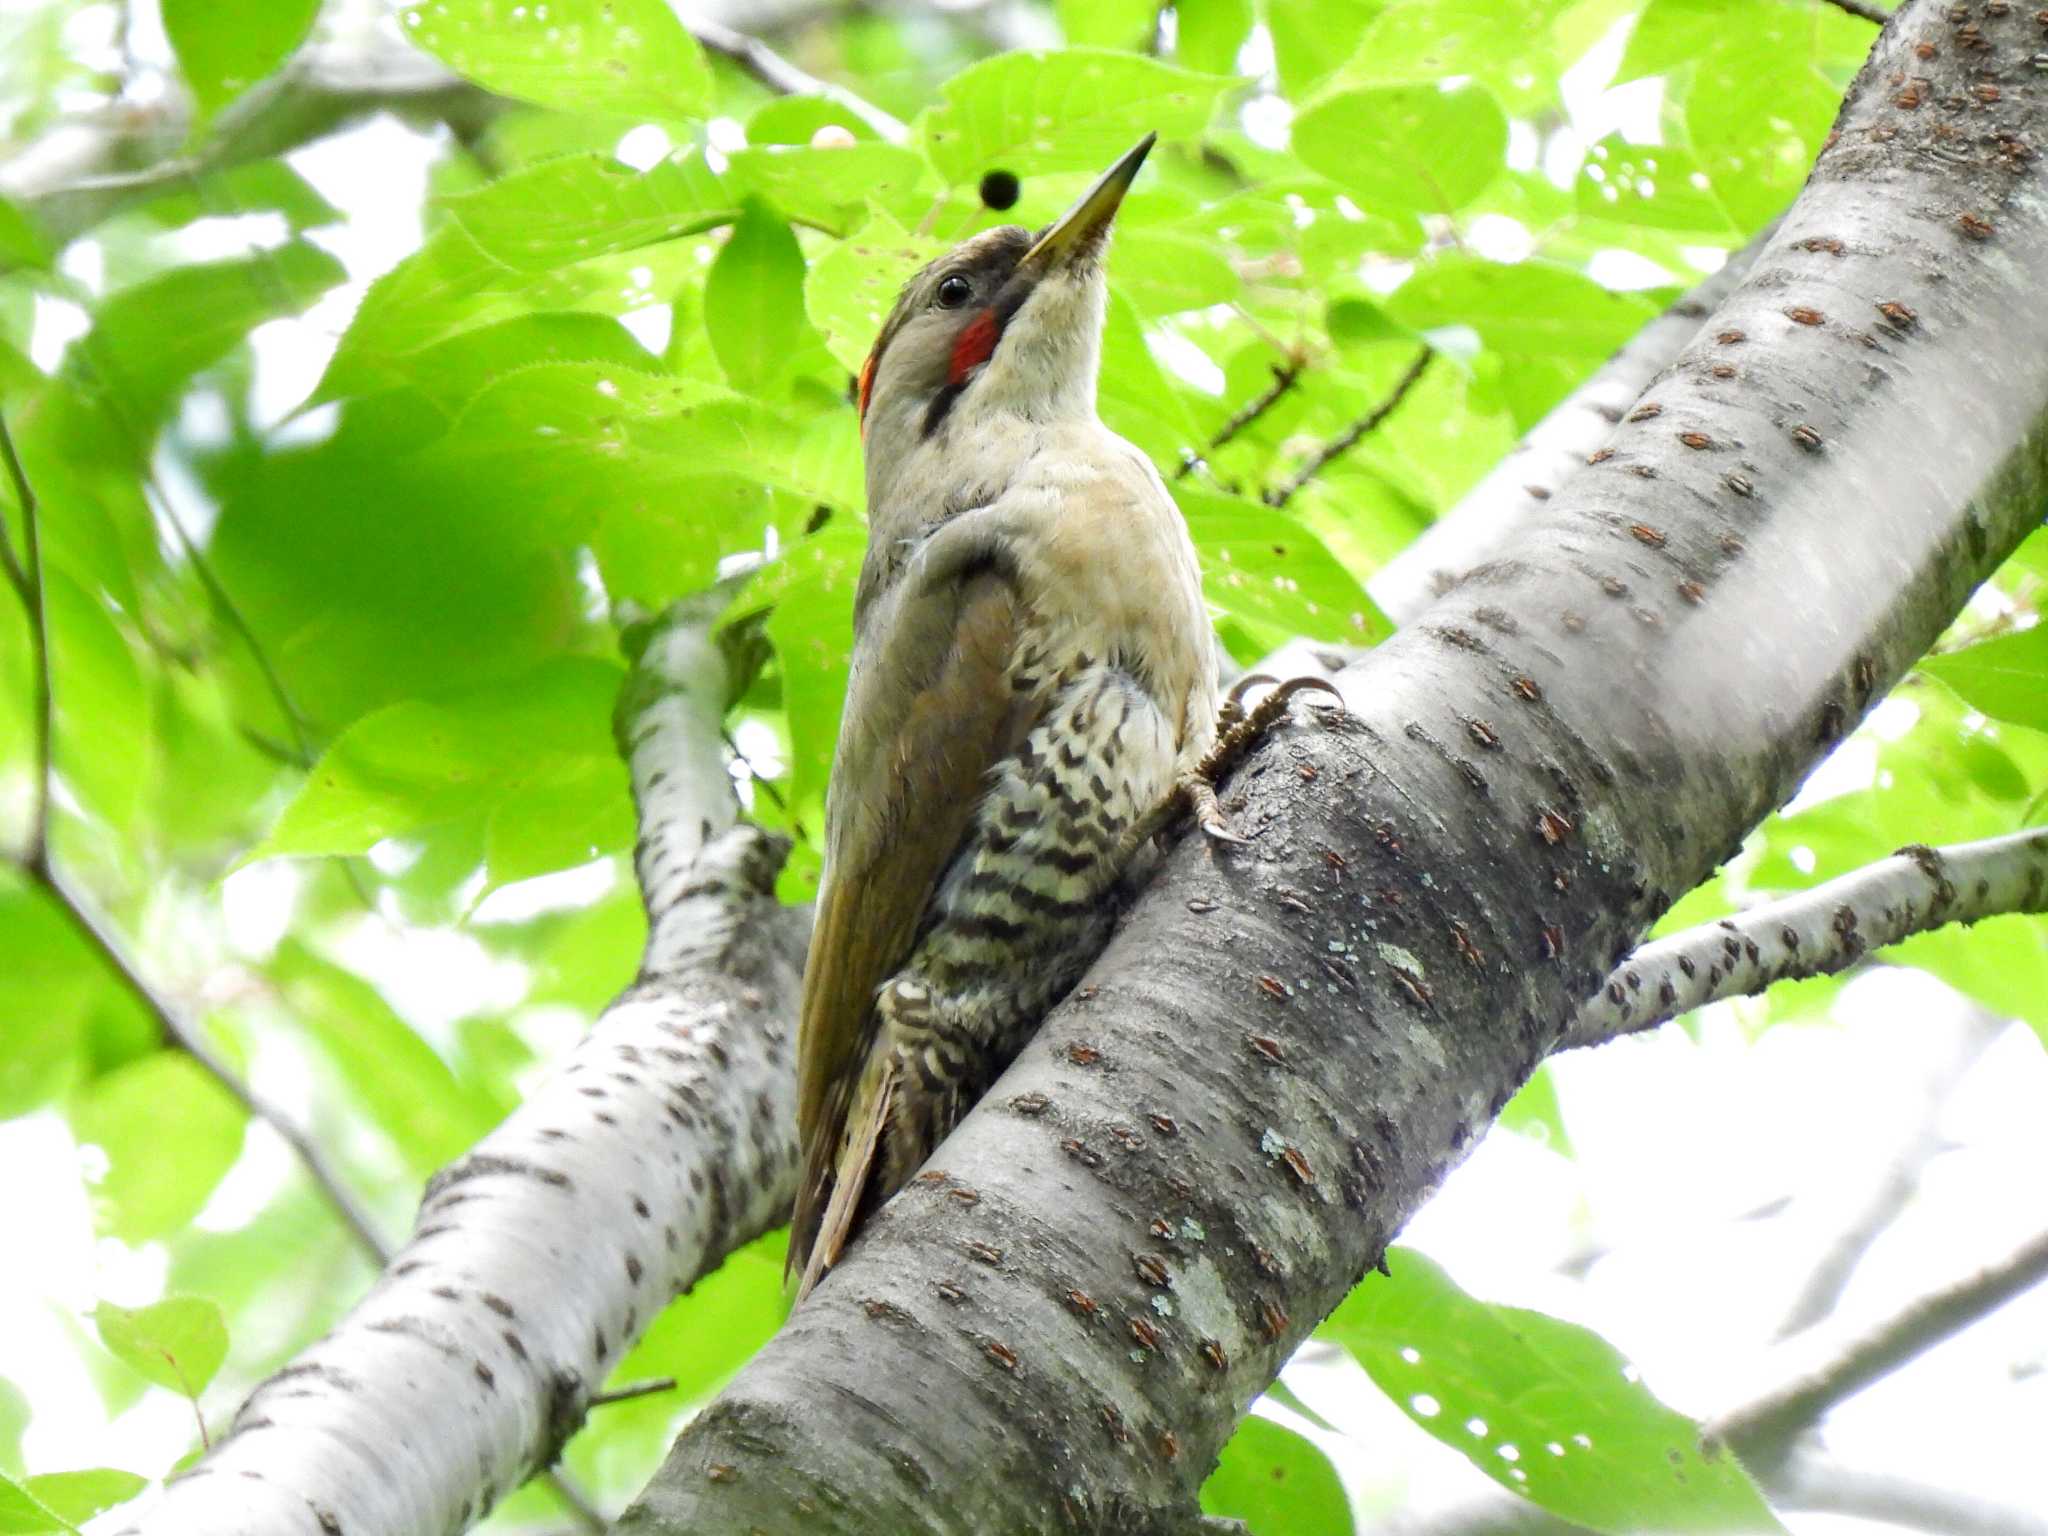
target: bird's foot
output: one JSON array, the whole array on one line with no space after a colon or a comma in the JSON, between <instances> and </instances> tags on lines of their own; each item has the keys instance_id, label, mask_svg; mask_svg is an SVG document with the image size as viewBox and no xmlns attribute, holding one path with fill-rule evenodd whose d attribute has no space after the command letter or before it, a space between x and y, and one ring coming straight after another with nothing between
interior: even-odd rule
<instances>
[{"instance_id":1,"label":"bird's foot","mask_svg":"<svg viewBox=\"0 0 2048 1536\"><path fill-rule=\"evenodd\" d=\"M1220 778L1285 715L1291 698L1304 691L1317 690L1330 694L1342 711L1342 694L1322 677L1302 676L1279 682L1263 674L1252 674L1237 681L1218 710L1218 736L1204 757L1180 775L1170 792L1126 832L1119 853L1119 865L1155 836L1169 829L1186 813L1212 841L1240 844L1250 841L1233 830L1220 805L1216 789ZM1272 685L1272 691L1247 710L1244 695L1259 685Z\"/></svg>"}]
</instances>

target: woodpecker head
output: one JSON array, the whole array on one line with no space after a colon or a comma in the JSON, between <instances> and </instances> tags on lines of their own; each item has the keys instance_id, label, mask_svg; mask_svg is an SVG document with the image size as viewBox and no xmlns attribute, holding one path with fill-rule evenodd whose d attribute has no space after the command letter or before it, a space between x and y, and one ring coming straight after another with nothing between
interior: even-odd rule
<instances>
[{"instance_id":1,"label":"woodpecker head","mask_svg":"<svg viewBox=\"0 0 2048 1536\"><path fill-rule=\"evenodd\" d=\"M859 396L871 512L931 453L943 453L948 435L959 423L1006 415L1034 423L1093 416L1106 295L1102 259L1111 223L1157 136L1149 134L1096 181L1063 217L1037 234L1014 225L979 232L928 265L907 283L861 370Z\"/></svg>"}]
</instances>

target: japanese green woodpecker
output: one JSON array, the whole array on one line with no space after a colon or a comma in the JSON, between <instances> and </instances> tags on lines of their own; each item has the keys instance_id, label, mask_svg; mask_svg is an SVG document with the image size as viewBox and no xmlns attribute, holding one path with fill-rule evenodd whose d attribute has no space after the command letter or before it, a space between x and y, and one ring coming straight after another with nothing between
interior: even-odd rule
<instances>
[{"instance_id":1,"label":"japanese green woodpecker","mask_svg":"<svg viewBox=\"0 0 2048 1536\"><path fill-rule=\"evenodd\" d=\"M1149 134L1047 230L1000 227L972 236L908 282L858 376L870 536L855 600L853 663L828 798L826 858L801 998L798 1113L802 1163L789 1255L807 1294L869 1213L902 1186L1008 1063L1106 940L1119 873L1133 850L1191 799L1204 828L1228 838L1209 781L1218 729L1217 658L1194 549L1182 518L1149 459L1097 419L1097 379L1107 296L1103 262L1112 220L1154 141Z\"/></svg>"}]
</instances>

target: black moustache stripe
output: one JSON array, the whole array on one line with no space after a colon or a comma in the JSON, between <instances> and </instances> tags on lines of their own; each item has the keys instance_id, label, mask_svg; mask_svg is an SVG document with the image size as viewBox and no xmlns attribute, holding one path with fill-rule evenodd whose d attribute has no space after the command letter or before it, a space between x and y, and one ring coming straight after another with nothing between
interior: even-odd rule
<instances>
[{"instance_id":1,"label":"black moustache stripe","mask_svg":"<svg viewBox=\"0 0 2048 1536\"><path fill-rule=\"evenodd\" d=\"M994 312L997 328L996 349L1000 348L1009 324L1036 287L1037 277L1018 272L1005 283L990 308ZM961 395L981 376L978 368L974 374L959 384L947 384L936 393L927 409L921 430L921 437L929 438L941 427Z\"/></svg>"}]
</instances>

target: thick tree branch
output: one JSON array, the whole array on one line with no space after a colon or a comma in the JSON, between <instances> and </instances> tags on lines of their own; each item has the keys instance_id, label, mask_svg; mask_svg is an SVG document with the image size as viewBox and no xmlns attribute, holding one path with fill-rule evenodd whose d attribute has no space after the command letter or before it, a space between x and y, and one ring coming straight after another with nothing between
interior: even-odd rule
<instances>
[{"instance_id":1,"label":"thick tree branch","mask_svg":"<svg viewBox=\"0 0 2048 1536\"><path fill-rule=\"evenodd\" d=\"M636 860L650 924L641 973L551 1080L482 1143L431 1181L414 1234L374 1289L339 1327L252 1394L222 1441L128 1530L155 1533L390 1533L459 1530L556 1457L629 1343L671 1298L784 1213L794 1177L793 1092L788 1023L803 939L773 901L781 843L738 824L718 739L732 670L708 630L724 599L721 593L682 607L647 633L619 712L642 827Z\"/></svg>"},{"instance_id":2,"label":"thick tree branch","mask_svg":"<svg viewBox=\"0 0 2048 1536\"><path fill-rule=\"evenodd\" d=\"M1954 923L1970 924L1990 916L2048 911L2048 827L1937 849L1920 845L1802 892L1640 947L1608 978L1598 997L1581 1011L1560 1042L1560 1049L1592 1045L1663 1024L1712 1002L1758 994L1777 981L1839 972L1872 952L1922 932Z\"/></svg>"},{"instance_id":3,"label":"thick tree branch","mask_svg":"<svg viewBox=\"0 0 2048 1536\"><path fill-rule=\"evenodd\" d=\"M1286 481L1265 494L1264 499L1270 506L1281 507L1334 460L1346 453L1373 431L1398 407L1426 371L1434 355L1433 350L1426 344L1418 349L1412 360L1386 396L1367 413L1343 432L1320 447L1300 469Z\"/></svg>"},{"instance_id":4,"label":"thick tree branch","mask_svg":"<svg viewBox=\"0 0 2048 1536\"><path fill-rule=\"evenodd\" d=\"M1769 229L1749 246L1732 254L1722 268L1646 326L1591 377L1556 407L1489 473L1367 582L1369 595L1397 624L1407 622L1474 568L1501 553L1540 519L1548 503L1606 440L1629 407L1699 333L1702 324L1743 280L1770 237ZM1712 367L1734 366L1719 360Z\"/></svg>"},{"instance_id":5,"label":"thick tree branch","mask_svg":"<svg viewBox=\"0 0 2048 1536\"><path fill-rule=\"evenodd\" d=\"M689 1427L622 1532L803 1528L820 1533L1122 1529L1185 1516L1218 1447L1294 1346L1364 1271L1660 911L1708 872L1909 665L2035 522L2048 478L2048 205L2038 159L1941 155L1935 115L1903 113L1885 79L1908 61L1945 101L1989 68L2027 74L2037 28L2017 13L1981 22L1981 48L1954 47L1946 12L1918 1L1884 32L1807 190L1752 272L1595 471L1574 477L1523 539L1345 676L1346 722L1273 737L1226 788L1250 848L1178 847L1081 987L784 1329ZM2035 141L2048 126L2037 92L2013 90L1972 119L1978 142Z\"/></svg>"},{"instance_id":6,"label":"thick tree branch","mask_svg":"<svg viewBox=\"0 0 2048 1536\"><path fill-rule=\"evenodd\" d=\"M223 112L196 153L179 152L190 125L182 109L163 110L154 128L139 127L131 113L102 124L72 125L49 134L0 168L0 192L18 203L53 246L60 248L97 224L206 175L299 148L382 111L410 122L444 124L463 142L473 141L510 103L455 77L410 48L392 44L367 50L310 50L283 73L257 86Z\"/></svg>"}]
</instances>

